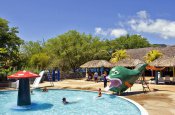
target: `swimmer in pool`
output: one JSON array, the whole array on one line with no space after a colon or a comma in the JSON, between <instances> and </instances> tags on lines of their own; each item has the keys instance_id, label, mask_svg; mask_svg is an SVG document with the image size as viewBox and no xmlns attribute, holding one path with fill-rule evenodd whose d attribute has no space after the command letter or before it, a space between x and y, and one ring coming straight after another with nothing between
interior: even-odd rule
<instances>
[{"instance_id":1,"label":"swimmer in pool","mask_svg":"<svg viewBox=\"0 0 175 115\"><path fill-rule=\"evenodd\" d=\"M63 104L68 104L70 102L67 102L65 96L62 100Z\"/></svg>"},{"instance_id":2,"label":"swimmer in pool","mask_svg":"<svg viewBox=\"0 0 175 115\"><path fill-rule=\"evenodd\" d=\"M102 96L101 89L102 88L99 88L98 93L98 97L101 97Z\"/></svg>"},{"instance_id":3,"label":"swimmer in pool","mask_svg":"<svg viewBox=\"0 0 175 115\"><path fill-rule=\"evenodd\" d=\"M48 92L48 91L47 87L43 87L45 88L41 91L44 92Z\"/></svg>"}]
</instances>

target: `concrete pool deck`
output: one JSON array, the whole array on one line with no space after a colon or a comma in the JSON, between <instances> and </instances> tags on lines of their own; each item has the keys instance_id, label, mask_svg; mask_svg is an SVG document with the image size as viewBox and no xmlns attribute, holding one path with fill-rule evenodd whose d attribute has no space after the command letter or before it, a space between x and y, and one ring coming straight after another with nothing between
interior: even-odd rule
<instances>
[{"instance_id":1,"label":"concrete pool deck","mask_svg":"<svg viewBox=\"0 0 175 115\"><path fill-rule=\"evenodd\" d=\"M149 84L149 86L151 90L151 92L143 93L143 89L141 84L134 84L130 92L130 89L126 91L128 93L124 93L123 96L133 100L140 104L141 105L148 111L149 115L175 115L175 85L161 85ZM54 87L51 86L50 82L46 82L42 83L39 84L39 87L44 88L42 87L46 87L49 89L74 89L83 90L98 91L98 88L101 88L104 93L113 93L109 91L107 92L106 92L103 87L103 82L100 82L96 83L93 81L87 81L83 79L82 80L78 80L66 79L68 80L63 80L56 82L54 82ZM1 90L8 90L12 89L13 91L13 88L2 88ZM109 81L108 84L109 86Z\"/></svg>"}]
</instances>

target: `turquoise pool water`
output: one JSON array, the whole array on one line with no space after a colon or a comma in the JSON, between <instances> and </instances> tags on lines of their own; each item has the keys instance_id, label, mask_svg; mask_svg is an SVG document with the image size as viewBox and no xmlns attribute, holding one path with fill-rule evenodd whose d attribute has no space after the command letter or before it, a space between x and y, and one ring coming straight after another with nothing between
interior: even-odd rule
<instances>
[{"instance_id":1,"label":"turquoise pool water","mask_svg":"<svg viewBox=\"0 0 175 115\"><path fill-rule=\"evenodd\" d=\"M27 107L31 109L22 110L16 106L17 102L17 91L0 91L0 115L52 115L104 115L102 114L109 115L140 115L141 113L139 109L133 104L132 103L121 98L113 95L104 94L103 93L102 98L96 98L97 94L96 92L79 91L69 90L50 90L47 92L41 92L41 90L34 90L34 95L31 95L31 99L32 105L29 107ZM62 102L62 98L65 96L70 103L65 105Z\"/></svg>"}]
</instances>

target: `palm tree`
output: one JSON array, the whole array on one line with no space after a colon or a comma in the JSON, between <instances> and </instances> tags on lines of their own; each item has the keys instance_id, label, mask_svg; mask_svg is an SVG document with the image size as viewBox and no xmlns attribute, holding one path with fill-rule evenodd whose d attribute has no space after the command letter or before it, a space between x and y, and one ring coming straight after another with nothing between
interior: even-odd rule
<instances>
[{"instance_id":1,"label":"palm tree","mask_svg":"<svg viewBox=\"0 0 175 115\"><path fill-rule=\"evenodd\" d=\"M112 58L110 60L111 63L117 63L119 60L124 59L128 57L129 57L126 52L126 50L115 50L117 51L112 54Z\"/></svg>"},{"instance_id":2,"label":"palm tree","mask_svg":"<svg viewBox=\"0 0 175 115\"><path fill-rule=\"evenodd\" d=\"M156 59L157 59L163 55L159 50L153 50L149 51L146 55L147 56L144 56L146 62L149 63L155 60Z\"/></svg>"}]
</instances>

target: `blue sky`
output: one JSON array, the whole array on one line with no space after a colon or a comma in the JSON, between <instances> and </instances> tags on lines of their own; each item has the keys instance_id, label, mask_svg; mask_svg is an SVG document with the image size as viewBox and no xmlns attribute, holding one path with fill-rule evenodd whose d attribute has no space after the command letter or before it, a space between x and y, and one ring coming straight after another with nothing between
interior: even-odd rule
<instances>
[{"instance_id":1,"label":"blue sky","mask_svg":"<svg viewBox=\"0 0 175 115\"><path fill-rule=\"evenodd\" d=\"M19 28L19 36L26 41L35 41L39 40L40 41L55 37L66 32L70 30L76 30L80 32L84 32L87 34L91 34L97 36L99 36L103 39L111 39L127 34L139 34L148 39L149 42L153 44L162 44L175 45L175 10L174 6L175 2L174 0L0 0L1 5L0 10L0 17L5 19L9 21L9 26L11 27L15 26Z\"/></svg>"}]
</instances>

